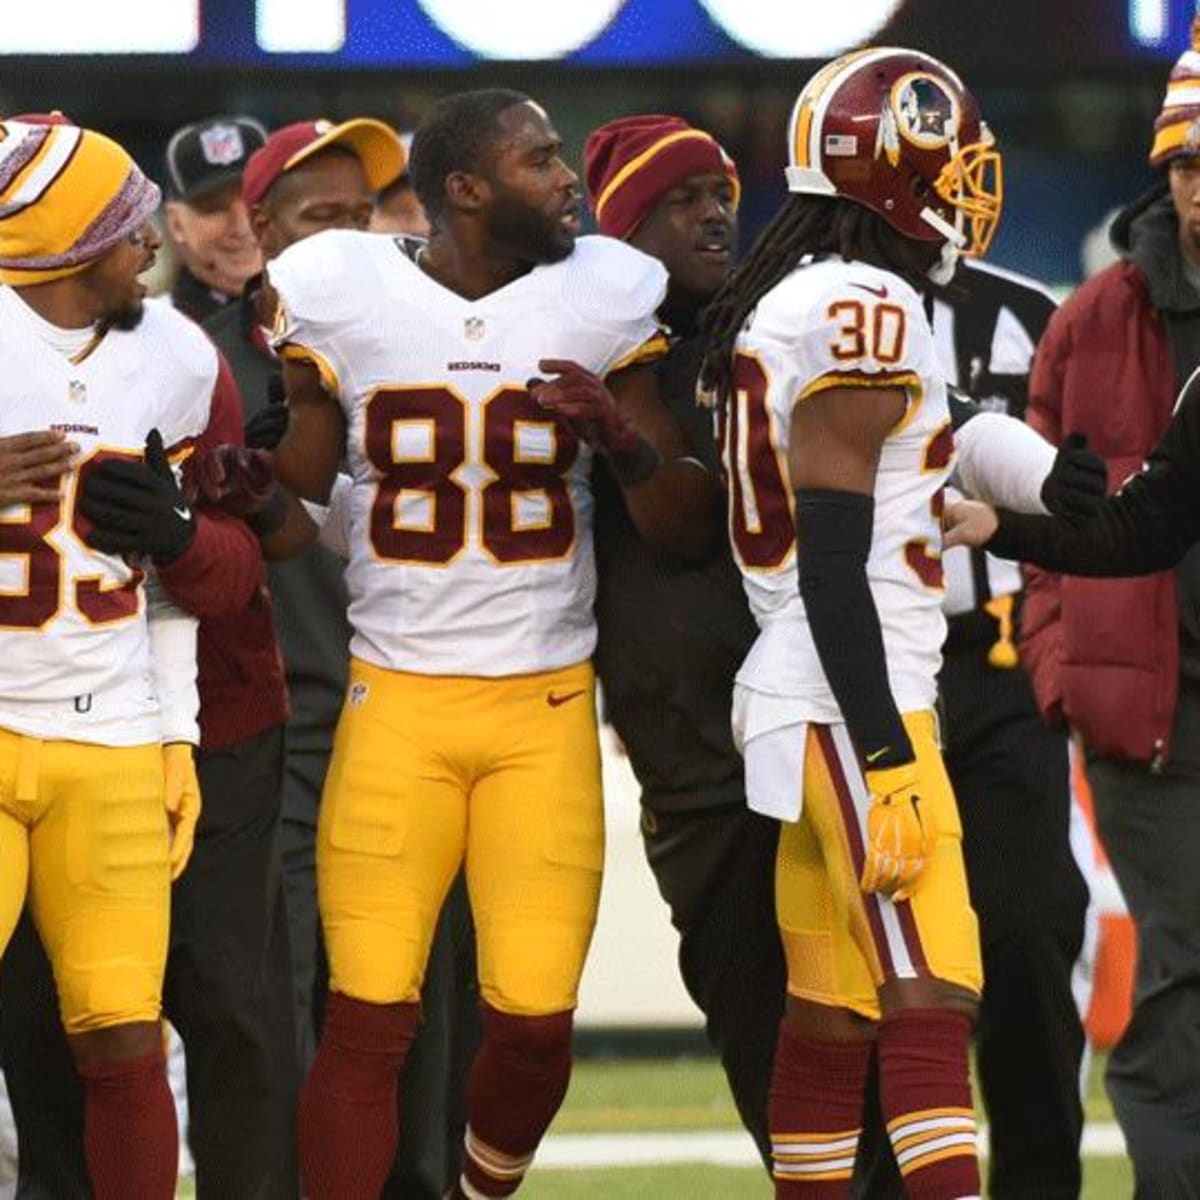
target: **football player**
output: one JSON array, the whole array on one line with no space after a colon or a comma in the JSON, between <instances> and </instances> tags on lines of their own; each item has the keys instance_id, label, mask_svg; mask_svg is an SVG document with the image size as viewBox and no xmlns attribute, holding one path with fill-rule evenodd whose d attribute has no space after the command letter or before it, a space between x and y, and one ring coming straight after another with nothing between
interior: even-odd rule
<instances>
[{"instance_id":1,"label":"football player","mask_svg":"<svg viewBox=\"0 0 1200 1200\"><path fill-rule=\"evenodd\" d=\"M577 178L562 160L560 139L546 113L523 93L489 90L452 96L435 107L413 139L412 179L433 228L427 243L348 231L323 232L284 251L267 272L280 298L276 340L284 359L291 423L275 459L280 479L304 499L325 501L344 452L352 475L351 673L321 809L318 837L319 900L332 972L323 1033L300 1107L301 1159L307 1193L316 1200L378 1195L397 1137L393 1090L419 1019L418 992L434 927L447 888L464 861L477 930L485 1041L471 1076L464 1167L453 1196L504 1196L516 1191L567 1086L575 995L596 914L603 854L602 806L594 703L590 465L595 452L607 457L642 535L689 553L707 548L716 493L710 473L687 456L682 434L657 396L651 364L666 348L653 316L665 293L665 272L655 260L608 238L580 238Z\"/></svg>"},{"instance_id":2,"label":"football player","mask_svg":"<svg viewBox=\"0 0 1200 1200\"><path fill-rule=\"evenodd\" d=\"M164 1071L160 1008L172 879L187 862L199 807L191 743L196 742L195 623L177 615L148 625L144 583L150 563L126 561L92 529L78 502L84 479L104 461L143 460L175 489L167 454L181 458L206 428L217 372L217 354L190 322L164 308L145 308L138 276L152 264L159 239L149 221L160 194L116 142L58 119L47 123L5 122L0 130L0 343L6 368L0 383L0 433L6 434L0 497L0 650L6 666L0 690L0 949L7 942L26 898L54 968L63 1023L85 1091L86 1160L96 1197L173 1197L179 1139ZM188 548L194 523L176 488L178 515L160 530L154 559L165 571ZM70 440L46 443L46 428Z\"/></svg>"},{"instance_id":3,"label":"football player","mask_svg":"<svg viewBox=\"0 0 1200 1200\"><path fill-rule=\"evenodd\" d=\"M710 1040L720 1055L742 1119L770 1166L767 1095L785 990L785 965L774 912L773 863L777 852L779 824L746 809L741 759L731 739L730 714L734 677L758 633L722 530L720 551L704 563L684 568L644 547L624 514L624 505L601 471L596 484L596 548L599 573L597 666L608 716L621 738L642 789L642 831L650 864L680 935L679 964L688 991L704 1014ZM670 115L638 114L609 122L589 134L584 152L588 189L601 233L622 238L662 261L669 274L668 296L660 310L673 335L672 353L659 364L660 392L689 434L694 452L717 465L709 412L695 405L696 373L700 364L699 313L732 271L739 180L733 163L711 136ZM986 495L1004 494L1016 508L1044 512L1043 500L1078 508L1103 496L1103 463L1076 450L1058 452L1021 423L961 402L954 407L961 484Z\"/></svg>"},{"instance_id":4,"label":"football player","mask_svg":"<svg viewBox=\"0 0 1200 1200\"><path fill-rule=\"evenodd\" d=\"M882 1108L908 1195L928 1200L979 1195L975 1122L968 1073L968 1041L981 983L978 935L964 874L958 816L939 753L933 705L945 623L941 614L940 505L955 450L947 393L918 291L927 278L945 278L960 251L985 251L999 215L1000 160L972 96L947 66L920 53L875 47L829 63L810 80L794 104L789 131L788 200L708 311L704 383L719 399L733 546L761 632L739 673L734 702L735 731L744 751L748 804L783 821L776 873L776 907L788 965L788 1006L779 1034L768 1112L777 1196L836 1197L848 1195L871 1051L878 1051Z\"/></svg>"},{"instance_id":5,"label":"football player","mask_svg":"<svg viewBox=\"0 0 1200 1200\"><path fill-rule=\"evenodd\" d=\"M319 802L346 684L350 640L342 547L336 553L319 546L287 562L271 563L269 575L291 706L286 742L281 841L303 1075L313 1059L326 982L316 896L316 830ZM422 990L423 1020L412 1051L415 1068L405 1074L400 1115L407 1131L384 1196L442 1196L457 1174L461 1154L463 1095L467 1070L477 1048L479 1019L473 982L475 958L465 886L460 877L447 897ZM406 160L402 140L383 123L358 117L335 125L323 120L296 122L272 133L245 168L245 193L253 226L267 263L289 246L322 229L365 228L372 214L371 195L401 172ZM215 314L204 326L227 358L238 381L247 417L247 443L273 449L287 427L287 408L283 401L281 363L264 336L274 316L273 297L259 277L248 284L241 301ZM337 528L337 516L324 522L326 532Z\"/></svg>"}]
</instances>

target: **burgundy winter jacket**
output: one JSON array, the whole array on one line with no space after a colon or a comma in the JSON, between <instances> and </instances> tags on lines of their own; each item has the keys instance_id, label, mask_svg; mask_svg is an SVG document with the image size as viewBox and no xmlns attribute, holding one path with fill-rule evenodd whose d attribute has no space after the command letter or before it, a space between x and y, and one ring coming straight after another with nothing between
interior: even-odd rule
<instances>
[{"instance_id":1,"label":"burgundy winter jacket","mask_svg":"<svg viewBox=\"0 0 1200 1200\"><path fill-rule=\"evenodd\" d=\"M1066 721L1078 730L1091 750L1106 758L1152 762L1166 758L1179 684L1179 619L1174 571L1138 578L1111 580L1061 576L1029 568L1020 648L1043 716L1053 722ZM1089 448L1107 460L1110 491L1138 469L1169 423L1177 392L1176 374L1163 317L1152 305L1143 273L1132 261L1121 261L1082 285L1054 314L1039 345L1030 380L1028 423L1056 445L1074 430L1087 434Z\"/></svg>"}]
</instances>

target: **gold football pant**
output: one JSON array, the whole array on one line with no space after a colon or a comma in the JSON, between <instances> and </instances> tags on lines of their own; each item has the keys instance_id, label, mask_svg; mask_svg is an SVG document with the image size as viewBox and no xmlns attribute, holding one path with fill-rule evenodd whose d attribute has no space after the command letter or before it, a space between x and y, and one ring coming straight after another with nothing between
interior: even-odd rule
<instances>
[{"instance_id":1,"label":"gold football pant","mask_svg":"<svg viewBox=\"0 0 1200 1200\"><path fill-rule=\"evenodd\" d=\"M819 1004L849 1008L869 1018L880 1019L877 989L886 979L933 977L978 993L983 983L976 918L970 903L961 848L962 831L955 801L936 740L936 722L931 712L916 712L903 715L917 757L918 789L924 807L934 813L938 832L936 851L917 881L910 900L898 903L877 894L864 895L859 887L870 799L858 759L844 726L791 725L753 738L746 746L748 785L794 789L803 785L803 807L799 822L783 823L776 868L777 914L788 965L788 992Z\"/></svg>"},{"instance_id":2,"label":"gold football pant","mask_svg":"<svg viewBox=\"0 0 1200 1200\"><path fill-rule=\"evenodd\" d=\"M6 945L28 894L32 915L54 971L64 1026L72 1034L124 1024L158 1020L168 940L170 887L162 750L158 744L118 748L62 741L45 741L0 730L0 951Z\"/></svg>"},{"instance_id":3,"label":"gold football pant","mask_svg":"<svg viewBox=\"0 0 1200 1200\"><path fill-rule=\"evenodd\" d=\"M592 667L587 663L545 673L499 678L425 676L391 671L354 659L321 807L318 834L318 896L334 991L374 1004L417 1001L434 930L447 890L464 861L478 944L480 985L485 1001L503 1012L535 1016L572 1009L596 917L604 846L602 797Z\"/></svg>"}]
</instances>

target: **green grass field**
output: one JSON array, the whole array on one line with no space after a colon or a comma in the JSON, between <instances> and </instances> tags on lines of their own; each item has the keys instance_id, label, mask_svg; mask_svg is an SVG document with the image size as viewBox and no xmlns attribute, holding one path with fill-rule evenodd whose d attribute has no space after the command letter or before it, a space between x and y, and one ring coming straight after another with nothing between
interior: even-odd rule
<instances>
[{"instance_id":1,"label":"green grass field","mask_svg":"<svg viewBox=\"0 0 1200 1200\"><path fill-rule=\"evenodd\" d=\"M621 1060L587 1059L577 1062L568 1096L551 1130L552 1134L606 1134L737 1129L739 1123L718 1063L708 1058L683 1058L671 1060ZM770 1197L771 1185L762 1170L693 1165L562 1170L534 1168L520 1194L532 1200L572 1200L580 1196L609 1200L734 1200ZM1125 1200L1132 1195L1132 1173L1124 1157L1095 1157L1085 1160L1083 1200ZM1089 1122L1109 1122L1113 1117L1101 1085L1102 1059L1093 1063L1086 1106ZM180 1189L180 1198L193 1196L190 1184Z\"/></svg>"},{"instance_id":2,"label":"green grass field","mask_svg":"<svg viewBox=\"0 0 1200 1200\"><path fill-rule=\"evenodd\" d=\"M604 1133L737 1128L737 1116L718 1063L707 1059L680 1059L671 1061L584 1061L577 1063L568 1097L551 1131L557 1133ZM771 1196L770 1183L760 1170L697 1166L667 1166L656 1168L613 1168L602 1170L534 1170L521 1194L535 1200L591 1196L625 1200L717 1200ZM1124 1200L1132 1195L1132 1173L1126 1158L1092 1158L1086 1161L1083 1200ZM1105 1122L1114 1119L1102 1086L1102 1059L1092 1065L1086 1108L1088 1121Z\"/></svg>"}]
</instances>

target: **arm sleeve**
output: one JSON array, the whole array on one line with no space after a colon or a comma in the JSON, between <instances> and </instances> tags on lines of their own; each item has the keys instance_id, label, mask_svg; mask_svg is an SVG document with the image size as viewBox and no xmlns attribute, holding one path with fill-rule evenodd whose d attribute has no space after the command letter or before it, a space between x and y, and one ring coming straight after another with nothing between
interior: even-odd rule
<instances>
[{"instance_id":1,"label":"arm sleeve","mask_svg":"<svg viewBox=\"0 0 1200 1200\"><path fill-rule=\"evenodd\" d=\"M184 742L199 745L196 643L198 622L174 604L167 596L152 569L146 578L147 615L152 666L161 715L163 742Z\"/></svg>"},{"instance_id":2,"label":"arm sleeve","mask_svg":"<svg viewBox=\"0 0 1200 1200\"><path fill-rule=\"evenodd\" d=\"M197 617L230 615L244 609L259 588L264 564L257 538L241 519L211 508L196 511L197 530L190 546L178 559L159 568L159 577L168 594L183 608ZM208 425L197 443L197 454L223 443L240 445L244 442L241 402L231 370L223 357L218 356L218 369L212 395Z\"/></svg>"},{"instance_id":3,"label":"arm sleeve","mask_svg":"<svg viewBox=\"0 0 1200 1200\"><path fill-rule=\"evenodd\" d=\"M1016 558L1065 573L1092 576L1124 576L1150 573L1174 566L1200 535L1200 387L1188 386L1170 425L1141 472L1130 478L1116 495L1107 498L1096 519L1079 528L1052 518L1021 515L1001 510L999 529L987 548L1002 557Z\"/></svg>"},{"instance_id":4,"label":"arm sleeve","mask_svg":"<svg viewBox=\"0 0 1200 1200\"><path fill-rule=\"evenodd\" d=\"M996 506L1021 512L1043 514L1047 511L1041 499L1041 488L1054 463L1056 452L1048 442L1023 423L1004 414L980 411L955 429L956 471L959 484L966 493Z\"/></svg>"},{"instance_id":5,"label":"arm sleeve","mask_svg":"<svg viewBox=\"0 0 1200 1200\"><path fill-rule=\"evenodd\" d=\"M843 491L804 489L796 492L798 584L819 659L855 745L868 768L886 768L913 761L913 749L891 691L881 625L866 573L874 516L872 497Z\"/></svg>"}]
</instances>

